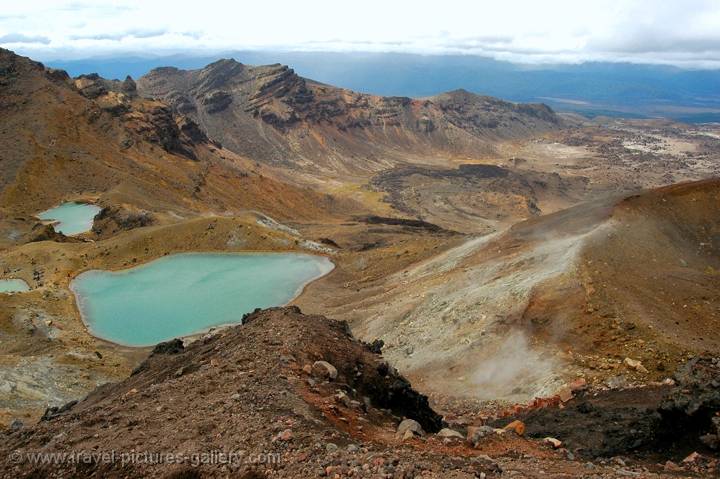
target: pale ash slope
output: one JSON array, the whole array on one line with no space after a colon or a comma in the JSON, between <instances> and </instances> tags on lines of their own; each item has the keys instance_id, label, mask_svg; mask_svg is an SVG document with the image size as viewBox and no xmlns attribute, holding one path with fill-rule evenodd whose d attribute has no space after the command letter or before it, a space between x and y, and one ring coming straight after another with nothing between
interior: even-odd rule
<instances>
[{"instance_id":1,"label":"pale ash slope","mask_svg":"<svg viewBox=\"0 0 720 479\"><path fill-rule=\"evenodd\" d=\"M350 281L341 288L321 293L320 288L330 287L324 280L312 286L308 293L327 297L322 309L349 321L357 335L365 339L383 338L387 357L425 391L454 396L525 400L554 393L564 382L580 375L598 384L614 376L643 381L662 379L689 355L720 351L718 339L720 295L718 242L720 238L720 180L710 180L657 189L628 199L616 198L582 205L517 224L505 232L469 241L464 245L389 276ZM622 364L625 357L641 360L649 371L643 374ZM313 307L306 299L300 299L303 307Z\"/></svg>"},{"instance_id":2,"label":"pale ash slope","mask_svg":"<svg viewBox=\"0 0 720 479\"><path fill-rule=\"evenodd\" d=\"M160 98L173 105L176 110L193 118L209 135L231 150L260 161L303 168L326 173L365 173L386 168L402 160L443 156L470 156L487 155L494 151L493 142L532 135L559 128L561 120L545 105L518 105L492 98L479 96L460 90L422 99L366 95L300 78L292 69L282 65L248 66L232 60L220 60L201 69L187 71L169 67L156 69L138 80L138 90L146 97Z\"/></svg>"}]
</instances>

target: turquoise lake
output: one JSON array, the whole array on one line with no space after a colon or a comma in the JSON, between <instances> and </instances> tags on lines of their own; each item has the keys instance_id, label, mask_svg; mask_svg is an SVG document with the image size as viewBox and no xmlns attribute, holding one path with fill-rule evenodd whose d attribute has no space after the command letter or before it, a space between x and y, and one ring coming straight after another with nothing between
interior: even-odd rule
<instances>
[{"instance_id":1,"label":"turquoise lake","mask_svg":"<svg viewBox=\"0 0 720 479\"><path fill-rule=\"evenodd\" d=\"M0 279L0 293L9 293L29 291L30 289L28 285L24 280L20 279Z\"/></svg>"},{"instance_id":2,"label":"turquoise lake","mask_svg":"<svg viewBox=\"0 0 720 479\"><path fill-rule=\"evenodd\" d=\"M71 202L68 202L40 213L36 216L43 220L57 222L54 227L55 231L62 233L69 236L79 234L88 231L92 228L94 216L100 212L101 208L95 205Z\"/></svg>"},{"instance_id":3,"label":"turquoise lake","mask_svg":"<svg viewBox=\"0 0 720 479\"><path fill-rule=\"evenodd\" d=\"M211 327L231 323L240 323L243 314L258 308L284 305L298 295L306 284L330 272L335 266L325 257L305 254L285 253L218 253L190 253L167 256L134 268L114 272L93 270L81 274L70 283L82 317L91 332L96 336L119 344L131 346L148 346L177 337L186 336L206 330Z\"/></svg>"}]
</instances>

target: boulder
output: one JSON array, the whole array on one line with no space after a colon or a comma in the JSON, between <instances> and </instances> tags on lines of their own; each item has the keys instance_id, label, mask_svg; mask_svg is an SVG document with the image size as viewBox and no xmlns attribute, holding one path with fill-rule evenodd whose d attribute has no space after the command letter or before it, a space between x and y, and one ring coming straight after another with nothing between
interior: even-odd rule
<instances>
[{"instance_id":1,"label":"boulder","mask_svg":"<svg viewBox=\"0 0 720 479\"><path fill-rule=\"evenodd\" d=\"M491 427L487 426L469 426L468 429L466 438L467 442L475 446L479 443L481 439L495 434L495 429Z\"/></svg>"},{"instance_id":2,"label":"boulder","mask_svg":"<svg viewBox=\"0 0 720 479\"><path fill-rule=\"evenodd\" d=\"M460 439L460 440L464 439L464 436L459 432L455 430L448 428L442 428L437 434L437 436L444 438L455 439Z\"/></svg>"},{"instance_id":3,"label":"boulder","mask_svg":"<svg viewBox=\"0 0 720 479\"><path fill-rule=\"evenodd\" d=\"M415 435L421 436L424 435L424 431L421 425L416 421L412 419L404 419L398 426L397 431L397 435L405 437L406 433L409 432Z\"/></svg>"},{"instance_id":4,"label":"boulder","mask_svg":"<svg viewBox=\"0 0 720 479\"><path fill-rule=\"evenodd\" d=\"M510 423L503 428L503 429L507 431L511 431L515 432L518 436L523 436L525 431L525 425L522 421L516 420Z\"/></svg>"},{"instance_id":5,"label":"boulder","mask_svg":"<svg viewBox=\"0 0 720 479\"><path fill-rule=\"evenodd\" d=\"M569 383L568 386L572 392L575 392L585 390L589 387L585 378L579 378Z\"/></svg>"},{"instance_id":6,"label":"boulder","mask_svg":"<svg viewBox=\"0 0 720 479\"><path fill-rule=\"evenodd\" d=\"M558 449L562 446L562 442L559 440L555 438L551 437L546 437L543 439L543 443L548 445L554 449Z\"/></svg>"},{"instance_id":7,"label":"boulder","mask_svg":"<svg viewBox=\"0 0 720 479\"><path fill-rule=\"evenodd\" d=\"M62 414L72 409L78 402L77 400L73 400L59 407L56 406L48 407L39 421L49 421Z\"/></svg>"},{"instance_id":8,"label":"boulder","mask_svg":"<svg viewBox=\"0 0 720 479\"><path fill-rule=\"evenodd\" d=\"M574 397L573 393L571 389L568 385L565 385L558 390L557 394L562 402L564 403L568 401Z\"/></svg>"},{"instance_id":9,"label":"boulder","mask_svg":"<svg viewBox=\"0 0 720 479\"><path fill-rule=\"evenodd\" d=\"M642 373L648 373L648 370L644 367L640 361L632 359L628 357L627 356L624 360L624 364L628 367Z\"/></svg>"},{"instance_id":10,"label":"boulder","mask_svg":"<svg viewBox=\"0 0 720 479\"><path fill-rule=\"evenodd\" d=\"M335 396L335 401L343 405L348 408L352 407L351 400L348 395L344 392L343 391L339 391Z\"/></svg>"},{"instance_id":11,"label":"boulder","mask_svg":"<svg viewBox=\"0 0 720 479\"><path fill-rule=\"evenodd\" d=\"M384 345L384 341L380 339L375 339L375 340L368 344L367 343L368 348L372 353L377 354L382 354L382 349Z\"/></svg>"},{"instance_id":12,"label":"boulder","mask_svg":"<svg viewBox=\"0 0 720 479\"><path fill-rule=\"evenodd\" d=\"M150 356L161 354L171 355L178 354L184 352L184 345L183 340L177 338L156 344L151 352Z\"/></svg>"},{"instance_id":13,"label":"boulder","mask_svg":"<svg viewBox=\"0 0 720 479\"><path fill-rule=\"evenodd\" d=\"M312 374L316 377L329 380L333 380L337 378L338 373L336 368L331 364L325 361L316 361L312 367Z\"/></svg>"}]
</instances>

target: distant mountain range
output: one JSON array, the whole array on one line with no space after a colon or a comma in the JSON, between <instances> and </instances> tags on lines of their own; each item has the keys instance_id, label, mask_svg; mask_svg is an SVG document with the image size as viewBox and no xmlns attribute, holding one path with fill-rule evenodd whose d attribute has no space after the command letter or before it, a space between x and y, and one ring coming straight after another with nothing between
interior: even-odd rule
<instances>
[{"instance_id":1,"label":"distant mountain range","mask_svg":"<svg viewBox=\"0 0 720 479\"><path fill-rule=\"evenodd\" d=\"M0 48L0 108L4 122L0 134L0 205L20 214L39 211L81 191L99 191L124 197L113 202L127 203L127 194L146 204L172 201L203 211L210 205L224 209L236 204L282 218L283 210L298 215L298 203L315 209L329 200L323 195L291 183L298 182L297 173L345 176L380 171L410 159L496 156L496 142L530 137L559 129L563 122L550 108L541 104L517 104L457 90L422 100L357 93L306 79L281 64L251 67L226 58L199 69L158 68L135 80L107 80L93 73L71 78L68 74ZM284 174L275 179L259 164L290 168L294 182L284 182ZM327 210L335 210L341 202L333 202Z\"/></svg>"},{"instance_id":2,"label":"distant mountain range","mask_svg":"<svg viewBox=\"0 0 720 479\"><path fill-rule=\"evenodd\" d=\"M666 66L619 63L588 63L576 65L521 65L473 56L367 53L288 52L234 51L205 56L188 56L180 55L151 57L129 56L46 62L48 66L65 69L73 76L95 72L106 78L124 78L127 74L137 78L157 67L172 66L184 69L200 68L220 58L233 58L245 64L256 65L280 62L289 65L301 76L361 92L390 96L425 97L456 89L464 89L474 93L499 97L518 102L543 102L560 111L573 111L590 116L604 115L630 117L666 117L692 123L720 121L720 70L689 70Z\"/></svg>"}]
</instances>

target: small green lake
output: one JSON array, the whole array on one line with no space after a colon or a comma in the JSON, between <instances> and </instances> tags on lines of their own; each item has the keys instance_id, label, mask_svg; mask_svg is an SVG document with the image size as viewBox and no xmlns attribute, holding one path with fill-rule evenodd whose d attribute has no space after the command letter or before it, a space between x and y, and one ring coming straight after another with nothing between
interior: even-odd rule
<instances>
[{"instance_id":1,"label":"small green lake","mask_svg":"<svg viewBox=\"0 0 720 479\"><path fill-rule=\"evenodd\" d=\"M24 280L20 279L0 279L0 293L12 293L29 291L30 289L28 284Z\"/></svg>"},{"instance_id":2,"label":"small green lake","mask_svg":"<svg viewBox=\"0 0 720 479\"><path fill-rule=\"evenodd\" d=\"M56 222L54 226L55 231L62 233L68 236L79 234L88 231L92 228L94 217L100 212L101 208L95 205L72 202L68 202L42 212L36 216L43 220Z\"/></svg>"},{"instance_id":3,"label":"small green lake","mask_svg":"<svg viewBox=\"0 0 720 479\"><path fill-rule=\"evenodd\" d=\"M330 272L335 267L330 260L322 256L292 253L187 253L167 256L140 266L120 271L87 271L75 278L71 284L82 318L93 335L104 339L127 346L144 346L204 331L211 327L231 323L240 323L243 314L258 308L284 305L297 296L306 284Z\"/></svg>"}]
</instances>

